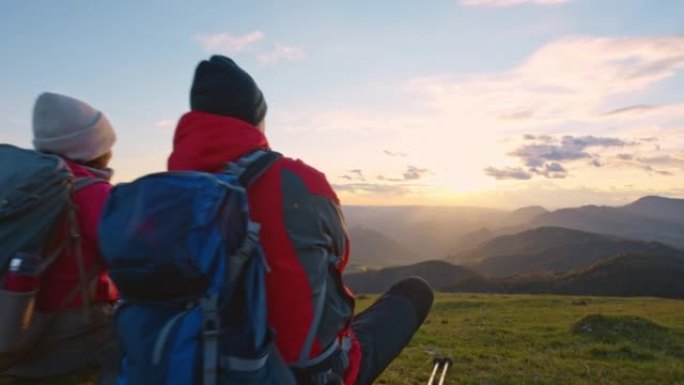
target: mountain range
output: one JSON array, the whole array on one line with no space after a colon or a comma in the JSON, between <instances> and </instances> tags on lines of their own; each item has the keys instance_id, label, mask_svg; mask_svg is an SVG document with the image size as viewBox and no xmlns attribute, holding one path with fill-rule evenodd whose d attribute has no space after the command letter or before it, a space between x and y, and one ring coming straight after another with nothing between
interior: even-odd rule
<instances>
[{"instance_id":1,"label":"mountain range","mask_svg":"<svg viewBox=\"0 0 684 385\"><path fill-rule=\"evenodd\" d=\"M382 292L401 278L416 275L424 277L437 289L444 291L618 295L647 295L684 298L684 200L649 196L624 206L586 206L549 211L539 207L531 207L509 212L459 208L451 209L450 214L469 214L463 223L456 227L452 239L443 233L429 237L430 241L440 243L433 248L448 253L433 255L429 261L424 261L428 256L416 250L426 250L405 233L395 237L387 227L409 231L412 226L428 230L436 228L449 233L445 214L434 208L424 209L422 219L432 217L431 226L422 227L411 219L421 218L415 208L402 213L402 209L394 207L386 212L385 219L393 219L392 225L384 228L382 222L366 218L373 228L353 227L350 233L352 244L357 240L357 246L352 248L352 261L365 267L345 276L345 281L352 289L362 292ZM478 222L477 214L480 210L484 215ZM376 212L382 212L384 208L375 208Z\"/></svg>"},{"instance_id":2,"label":"mountain range","mask_svg":"<svg viewBox=\"0 0 684 385\"><path fill-rule=\"evenodd\" d=\"M530 227L547 226L557 226L593 232L611 234L637 239L658 241L680 246L684 245L684 199L674 199L650 196L640 199L628 205L619 207L601 206L592 205L558 210L542 214L534 218L530 223Z\"/></svg>"},{"instance_id":3,"label":"mountain range","mask_svg":"<svg viewBox=\"0 0 684 385\"><path fill-rule=\"evenodd\" d=\"M466 287L472 287L474 291L492 291L494 288L488 278L470 269L443 261L432 260L410 265L385 268L377 271L370 271L346 275L344 281L355 293L380 293L385 291L394 283L402 279L414 276L420 276L427 280L435 290L448 291L452 286Z\"/></svg>"},{"instance_id":4,"label":"mountain range","mask_svg":"<svg viewBox=\"0 0 684 385\"><path fill-rule=\"evenodd\" d=\"M428 261L406 266L386 268L381 270L350 274L345 277L345 283L356 293L382 293L401 279L417 275L428 281L435 290L445 292L475 292L480 293L539 294L591 295L608 296L649 296L684 299L684 254L680 255L659 254L643 255L628 253L621 253L595 263L585 268L558 275L548 274L536 274L498 278L485 276L465 267L453 265L445 261Z\"/></svg>"},{"instance_id":5,"label":"mountain range","mask_svg":"<svg viewBox=\"0 0 684 385\"><path fill-rule=\"evenodd\" d=\"M351 255L355 257L350 262L348 269L354 269L351 271L363 271L369 268L378 268L386 266L409 264L418 260L417 255L407 247L378 231L363 227L352 227L348 232L351 241Z\"/></svg>"},{"instance_id":6,"label":"mountain range","mask_svg":"<svg viewBox=\"0 0 684 385\"><path fill-rule=\"evenodd\" d=\"M503 217L510 215L508 211L473 207L406 206L343 206L343 212L349 229L365 229L365 231L354 230L356 234L351 234L352 247L354 251L353 258L360 265L374 265L376 261L376 243L383 243L389 239L394 243L413 256L412 262L443 258L454 250L460 250L459 238L482 227L492 226ZM374 231L384 236L384 240L377 237L374 241L361 241L365 246L357 245L354 236L370 237L369 231ZM388 263L380 266L389 266L397 263L388 258Z\"/></svg>"},{"instance_id":7,"label":"mountain range","mask_svg":"<svg viewBox=\"0 0 684 385\"><path fill-rule=\"evenodd\" d=\"M593 205L549 211L539 206L532 206L510 211L471 207L371 206L351 206L343 208L349 229L360 228L367 229L351 235L352 246L356 243L355 238L365 238L354 247L353 261L360 266L386 267L399 264L451 257L468 251L488 241L503 235L510 235L541 227L559 227L644 241L655 241L679 248L684 247L684 199L647 196L627 205L614 207ZM392 242L392 248L403 250L398 259L382 258L378 263L378 244ZM367 234L371 229L377 236ZM409 257L410 261L403 261L404 257Z\"/></svg>"},{"instance_id":8,"label":"mountain range","mask_svg":"<svg viewBox=\"0 0 684 385\"><path fill-rule=\"evenodd\" d=\"M626 239L611 235L605 235L558 227L540 227L513 235L501 236L486 242L471 250L449 258L450 261L461 263L485 275L498 277L542 272L555 274L583 268L601 260L621 253L677 255L683 253L679 249L657 242Z\"/></svg>"}]
</instances>

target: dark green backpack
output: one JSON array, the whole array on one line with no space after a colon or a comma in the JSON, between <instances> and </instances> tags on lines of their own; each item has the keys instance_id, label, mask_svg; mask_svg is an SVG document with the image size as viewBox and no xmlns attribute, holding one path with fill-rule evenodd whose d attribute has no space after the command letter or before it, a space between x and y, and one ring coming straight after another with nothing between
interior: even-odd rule
<instances>
[{"instance_id":1,"label":"dark green backpack","mask_svg":"<svg viewBox=\"0 0 684 385\"><path fill-rule=\"evenodd\" d=\"M22 149L8 144L0 144L0 277L6 272L11 258L18 252L32 253L46 258L56 251L47 249L60 242L55 240L55 225L62 220L68 222L73 210L71 199L74 188L74 178L66 164L60 157L31 150Z\"/></svg>"},{"instance_id":2,"label":"dark green backpack","mask_svg":"<svg viewBox=\"0 0 684 385\"><path fill-rule=\"evenodd\" d=\"M57 156L20 148L6 144L0 144L0 288L6 276L11 259L21 253L31 254L42 258L36 273L40 275L61 253L65 247L74 247L82 265L76 209L72 202L73 193L79 189L102 180L93 177L75 178L64 160ZM0 358L0 369L18 361L30 347L32 322L33 307L35 292L28 293L0 290ZM87 285L90 281L88 273L81 272L82 282L69 294L70 299L80 290L84 299L84 315L87 315L89 304Z\"/></svg>"}]
</instances>

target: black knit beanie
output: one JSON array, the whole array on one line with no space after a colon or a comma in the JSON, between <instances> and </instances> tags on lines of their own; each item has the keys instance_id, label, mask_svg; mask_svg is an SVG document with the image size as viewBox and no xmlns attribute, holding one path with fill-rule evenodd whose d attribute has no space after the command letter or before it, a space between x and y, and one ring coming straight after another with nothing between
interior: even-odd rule
<instances>
[{"instance_id":1,"label":"black knit beanie","mask_svg":"<svg viewBox=\"0 0 684 385\"><path fill-rule=\"evenodd\" d=\"M208 60L201 61L197 66L190 94L190 103L192 111L201 111L214 114L233 117L255 125L259 124L266 114L267 106L261 91L250 75L239 67L233 60L224 56L214 55Z\"/></svg>"}]
</instances>

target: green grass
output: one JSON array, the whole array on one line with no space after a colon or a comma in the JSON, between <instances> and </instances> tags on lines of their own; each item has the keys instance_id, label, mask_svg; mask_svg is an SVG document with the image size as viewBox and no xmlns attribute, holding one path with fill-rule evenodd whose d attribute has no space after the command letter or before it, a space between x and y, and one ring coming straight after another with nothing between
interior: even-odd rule
<instances>
[{"instance_id":1,"label":"green grass","mask_svg":"<svg viewBox=\"0 0 684 385\"><path fill-rule=\"evenodd\" d=\"M432 351L453 358L454 365L449 372L447 384L507 385L511 384L646 385L684 385L684 301L650 298L583 297L534 295L491 295L442 294L437 297L435 305L428 319L409 345L378 380L376 384L406 385L425 384L432 368ZM93 383L95 375L91 372L55 379L43 383L57 385L76 384L83 385ZM0 385L30 384L0 377ZM358 300L358 311L372 303L373 298Z\"/></svg>"},{"instance_id":2,"label":"green grass","mask_svg":"<svg viewBox=\"0 0 684 385\"><path fill-rule=\"evenodd\" d=\"M684 385L684 301L650 298L577 297L536 295L446 295L439 295L428 319L409 345L378 380L375 384L425 384L432 368L432 356L427 352L436 351L453 359L454 364L448 375L448 384L549 384ZM372 300L363 300L360 306L367 306Z\"/></svg>"}]
</instances>

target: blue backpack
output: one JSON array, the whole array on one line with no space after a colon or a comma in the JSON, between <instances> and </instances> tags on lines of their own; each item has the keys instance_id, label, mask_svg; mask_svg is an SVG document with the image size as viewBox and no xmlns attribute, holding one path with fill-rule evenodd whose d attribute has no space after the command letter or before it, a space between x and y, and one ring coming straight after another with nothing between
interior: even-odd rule
<instances>
[{"instance_id":1,"label":"blue backpack","mask_svg":"<svg viewBox=\"0 0 684 385\"><path fill-rule=\"evenodd\" d=\"M293 375L275 348L273 334L267 325L265 275L268 269L259 240L259 224L250 221L246 188L268 168L280 155L274 152L258 150L227 166L226 171L220 174L190 171L156 173L115 187L105 207L99 230L102 253L110 269L110 275L120 291L122 302L115 314L115 327L123 355L117 384L174 385L189 384L218 385L295 385Z\"/></svg>"}]
</instances>

